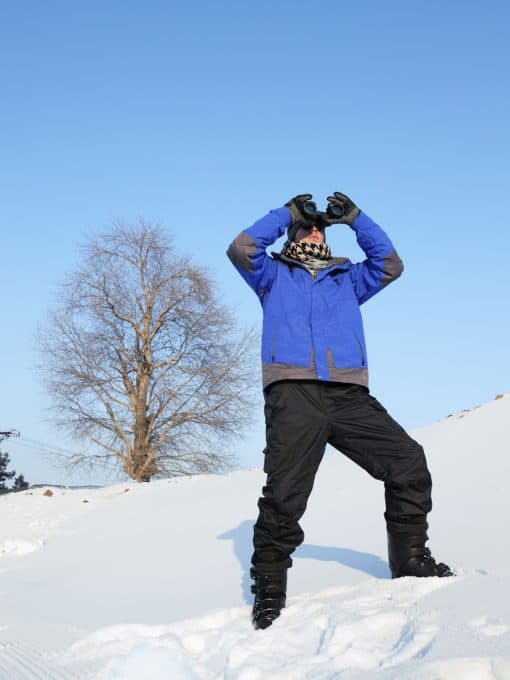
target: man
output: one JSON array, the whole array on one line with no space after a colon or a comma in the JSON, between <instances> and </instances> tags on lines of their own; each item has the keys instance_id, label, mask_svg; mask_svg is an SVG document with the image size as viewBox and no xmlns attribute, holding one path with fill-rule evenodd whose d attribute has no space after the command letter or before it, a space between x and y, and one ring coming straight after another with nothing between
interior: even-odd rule
<instances>
[{"instance_id":1,"label":"man","mask_svg":"<svg viewBox=\"0 0 510 680\"><path fill-rule=\"evenodd\" d=\"M453 576L448 566L435 561L425 544L427 540L427 514L431 509L431 479L422 447L405 432L368 391L368 368L360 305L402 274L403 265L386 233L344 194L338 191L328 198L327 212L318 211L310 193L296 196L281 208L272 211L236 237L227 252L237 270L258 296L263 309L262 362L267 445L264 451L267 480L258 503L259 515L255 525L251 574L255 599L252 616L254 628L267 628L285 606L287 569L292 566L291 554L305 538L298 522L304 512L326 444L331 444L377 479L384 481L389 560L392 576ZM345 258L332 257L324 229L336 224L349 224L367 258L356 265ZM267 254L265 250L288 230L282 253Z\"/></svg>"}]
</instances>

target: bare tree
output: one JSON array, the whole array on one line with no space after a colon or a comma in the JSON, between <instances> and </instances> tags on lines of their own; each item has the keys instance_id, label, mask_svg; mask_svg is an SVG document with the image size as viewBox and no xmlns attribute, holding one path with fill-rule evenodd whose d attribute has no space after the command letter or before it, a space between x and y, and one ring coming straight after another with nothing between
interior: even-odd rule
<instances>
[{"instance_id":1,"label":"bare tree","mask_svg":"<svg viewBox=\"0 0 510 680\"><path fill-rule=\"evenodd\" d=\"M232 315L216 298L214 283L206 270L192 263L191 258L179 255L159 226L140 221L134 227L116 223L113 230L84 243L82 263L63 285L58 308L51 313L49 324L38 334L38 345L43 357L42 368L58 426L93 444L93 451L72 457L72 464L114 464L136 481L149 481L152 476L171 476L227 470L234 460L225 446L232 437L240 435L249 420L253 402L254 340L252 329L238 334Z\"/></svg>"}]
</instances>

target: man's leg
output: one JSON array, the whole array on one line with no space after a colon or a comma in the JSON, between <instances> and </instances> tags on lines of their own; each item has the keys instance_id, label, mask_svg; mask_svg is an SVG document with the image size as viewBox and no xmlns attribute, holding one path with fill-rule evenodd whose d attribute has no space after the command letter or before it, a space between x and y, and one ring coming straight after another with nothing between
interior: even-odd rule
<instances>
[{"instance_id":1,"label":"man's leg","mask_svg":"<svg viewBox=\"0 0 510 680\"><path fill-rule=\"evenodd\" d=\"M304 534L298 522L305 510L308 498L313 487L315 475L324 452L328 434L327 423L320 396L320 384L288 381L273 384L267 391L265 405L266 429L266 443L264 468L267 478L262 497L258 500L259 515L254 528L254 552L251 561L257 571L277 571L292 566L291 553L303 542Z\"/></svg>"},{"instance_id":2,"label":"man's leg","mask_svg":"<svg viewBox=\"0 0 510 680\"><path fill-rule=\"evenodd\" d=\"M432 509L431 493L432 483L423 448L405 432L403 428L389 415L384 407L362 386L338 383L329 383L325 388L324 392L330 429L329 443L362 467L372 476L385 482L386 519L398 522L420 524L426 522L426 515Z\"/></svg>"},{"instance_id":3,"label":"man's leg","mask_svg":"<svg viewBox=\"0 0 510 680\"><path fill-rule=\"evenodd\" d=\"M376 478L384 481L385 489L389 563L393 578L407 575L420 576L452 576L449 567L442 563L437 564L425 544L428 539L426 515L432 508L431 493L432 483L423 448L407 434L401 426L391 418L384 407L360 385L325 385L324 393L330 427L329 442Z\"/></svg>"},{"instance_id":4,"label":"man's leg","mask_svg":"<svg viewBox=\"0 0 510 680\"><path fill-rule=\"evenodd\" d=\"M275 383L267 390L265 408L267 446L266 444L264 470L267 474L267 480L258 503L259 515L254 528L254 552L252 558L251 576L254 582L251 589L255 596L252 613L252 622L256 629L267 628L280 614L286 600L286 573L292 562L290 555L303 540L304 534L298 522L305 510L308 498L313 486L315 475L323 455L327 438L327 422L322 409L319 386L315 383L289 382Z\"/></svg>"}]
</instances>

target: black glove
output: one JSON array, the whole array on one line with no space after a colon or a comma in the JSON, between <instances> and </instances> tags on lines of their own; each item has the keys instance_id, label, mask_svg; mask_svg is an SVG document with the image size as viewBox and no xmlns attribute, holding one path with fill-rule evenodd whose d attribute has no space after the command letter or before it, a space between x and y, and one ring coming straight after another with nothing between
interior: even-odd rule
<instances>
[{"instance_id":1,"label":"black glove","mask_svg":"<svg viewBox=\"0 0 510 680\"><path fill-rule=\"evenodd\" d=\"M351 225L359 214L360 210L348 196L340 192L334 192L333 196L327 196L328 203L327 212L319 212L319 221L324 227L339 223Z\"/></svg>"},{"instance_id":2,"label":"black glove","mask_svg":"<svg viewBox=\"0 0 510 680\"><path fill-rule=\"evenodd\" d=\"M312 200L312 194L303 194L295 196L284 205L290 210L291 222L292 228L310 228L316 223L317 217L317 210L316 205Z\"/></svg>"}]
</instances>

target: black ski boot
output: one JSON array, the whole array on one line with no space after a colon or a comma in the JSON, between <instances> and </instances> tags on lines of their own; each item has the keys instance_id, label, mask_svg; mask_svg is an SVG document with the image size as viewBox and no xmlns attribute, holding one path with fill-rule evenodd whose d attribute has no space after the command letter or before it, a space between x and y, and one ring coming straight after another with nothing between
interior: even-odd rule
<instances>
[{"instance_id":1,"label":"black ski boot","mask_svg":"<svg viewBox=\"0 0 510 680\"><path fill-rule=\"evenodd\" d=\"M418 525L414 527L410 525L400 525L391 521L388 525L388 550L389 562L392 578L397 578L405 576L426 577L449 577L454 575L449 566L443 563L436 563L429 549L424 546L428 538L426 531L427 525Z\"/></svg>"},{"instance_id":2,"label":"black ski boot","mask_svg":"<svg viewBox=\"0 0 510 680\"><path fill-rule=\"evenodd\" d=\"M252 621L255 629L264 629L270 626L272 623L280 614L281 609L285 607L286 597L287 571L269 572L257 571L253 566L250 571L250 575L254 582L251 587L251 591L255 596L252 613Z\"/></svg>"}]
</instances>

